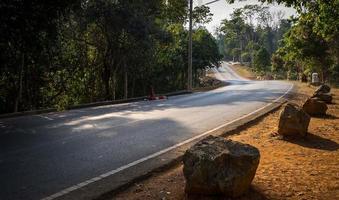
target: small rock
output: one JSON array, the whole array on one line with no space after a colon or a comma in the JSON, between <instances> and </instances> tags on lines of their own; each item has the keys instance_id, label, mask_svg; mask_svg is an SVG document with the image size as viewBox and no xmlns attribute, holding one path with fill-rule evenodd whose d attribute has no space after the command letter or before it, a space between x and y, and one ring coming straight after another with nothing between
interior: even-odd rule
<instances>
[{"instance_id":1,"label":"small rock","mask_svg":"<svg viewBox=\"0 0 339 200\"><path fill-rule=\"evenodd\" d=\"M333 99L332 95L328 93L320 93L312 97L312 99L317 99L315 100L326 102L324 103L330 104L332 103L332 99Z\"/></svg>"},{"instance_id":2,"label":"small rock","mask_svg":"<svg viewBox=\"0 0 339 200\"><path fill-rule=\"evenodd\" d=\"M310 120L310 116L305 112L298 106L294 104L288 102L281 112L279 118L278 133L283 136L298 136L305 137L307 133Z\"/></svg>"},{"instance_id":3,"label":"small rock","mask_svg":"<svg viewBox=\"0 0 339 200\"><path fill-rule=\"evenodd\" d=\"M214 194L223 194L229 197L236 197L242 195L249 187L255 175L259 163L260 155L258 149L252 146L231 140L227 140L221 137L209 136L195 145L185 152L183 160L184 166L183 170L186 181L186 185L185 192L192 194L205 194L209 195Z\"/></svg>"},{"instance_id":4,"label":"small rock","mask_svg":"<svg viewBox=\"0 0 339 200\"><path fill-rule=\"evenodd\" d=\"M316 116L325 115L328 108L325 102L319 101L315 99L310 98L308 99L307 99L303 106L303 110L307 113L312 116Z\"/></svg>"},{"instance_id":5,"label":"small rock","mask_svg":"<svg viewBox=\"0 0 339 200\"><path fill-rule=\"evenodd\" d=\"M331 89L329 86L324 84L324 85L319 86L315 91L314 96L321 93L329 93Z\"/></svg>"},{"instance_id":6,"label":"small rock","mask_svg":"<svg viewBox=\"0 0 339 200\"><path fill-rule=\"evenodd\" d=\"M306 193L302 192L297 193L298 196L302 196Z\"/></svg>"}]
</instances>

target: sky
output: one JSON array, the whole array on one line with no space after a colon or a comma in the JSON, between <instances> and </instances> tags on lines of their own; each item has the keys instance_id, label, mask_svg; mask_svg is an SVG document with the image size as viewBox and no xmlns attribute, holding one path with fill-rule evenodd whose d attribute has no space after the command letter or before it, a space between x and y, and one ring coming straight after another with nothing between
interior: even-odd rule
<instances>
[{"instance_id":1,"label":"sky","mask_svg":"<svg viewBox=\"0 0 339 200\"><path fill-rule=\"evenodd\" d=\"M255 0L249 0L241 2L237 2L233 4L227 4L225 0L221 0L219 1L209 5L211 13L213 13L212 22L209 22L211 23L205 25L208 30L212 33L214 33L215 28L219 25L222 20L226 18L229 18L234 9L243 7L244 5L251 4L262 4ZM297 14L296 13L296 12L293 8L289 8L282 5L274 4L264 4L268 6L269 6L271 11L275 12L280 10L284 12L285 13L285 17L283 18L289 18L289 16ZM211 0L194 0L194 6L196 6L204 4L213 1Z\"/></svg>"}]
</instances>

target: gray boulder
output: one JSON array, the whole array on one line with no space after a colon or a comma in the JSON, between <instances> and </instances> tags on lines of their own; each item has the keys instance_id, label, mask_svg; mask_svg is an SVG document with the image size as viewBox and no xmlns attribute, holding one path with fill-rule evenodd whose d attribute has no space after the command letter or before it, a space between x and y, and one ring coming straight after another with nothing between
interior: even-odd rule
<instances>
[{"instance_id":1,"label":"gray boulder","mask_svg":"<svg viewBox=\"0 0 339 200\"><path fill-rule=\"evenodd\" d=\"M329 86L324 84L324 85L319 86L314 93L313 97L314 96L315 96L321 93L329 93L331 89Z\"/></svg>"},{"instance_id":2,"label":"gray boulder","mask_svg":"<svg viewBox=\"0 0 339 200\"><path fill-rule=\"evenodd\" d=\"M331 104L332 102L333 97L332 96L330 93L319 93L315 95L311 98L314 99L315 99L319 101L322 101L328 104Z\"/></svg>"},{"instance_id":3,"label":"gray boulder","mask_svg":"<svg viewBox=\"0 0 339 200\"><path fill-rule=\"evenodd\" d=\"M241 196L249 187L255 175L260 159L260 154L257 148L249 145L219 137L209 136L193 146L184 154L183 162L184 164L183 172L186 179L186 186L185 191L190 194L200 194L211 195L222 194L231 197Z\"/></svg>"},{"instance_id":4,"label":"gray boulder","mask_svg":"<svg viewBox=\"0 0 339 200\"><path fill-rule=\"evenodd\" d=\"M308 128L310 120L310 116L301 108L297 105L291 103L287 103L281 112L279 118L278 133L283 136L290 136L303 137L307 135Z\"/></svg>"},{"instance_id":5,"label":"gray boulder","mask_svg":"<svg viewBox=\"0 0 339 200\"><path fill-rule=\"evenodd\" d=\"M328 108L325 102L312 98L308 98L310 99L307 99L303 106L303 110L307 113L312 116L318 116L325 115Z\"/></svg>"}]
</instances>

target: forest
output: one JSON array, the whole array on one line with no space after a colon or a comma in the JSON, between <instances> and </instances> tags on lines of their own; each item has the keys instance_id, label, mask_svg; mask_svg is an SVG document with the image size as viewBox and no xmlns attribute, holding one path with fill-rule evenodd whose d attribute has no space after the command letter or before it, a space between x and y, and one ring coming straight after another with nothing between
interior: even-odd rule
<instances>
[{"instance_id":1,"label":"forest","mask_svg":"<svg viewBox=\"0 0 339 200\"><path fill-rule=\"evenodd\" d=\"M48 2L36 0L21 0L17 1L1 1L0 6L0 18L2 23L0 30L0 64L0 113L14 112L44 108L56 107L61 110L71 105L109 100L113 100L148 95L151 87L158 93L182 90L186 88L187 72L187 42L188 32L185 26L187 21L188 5L186 1L180 0L161 1L157 0L139 0L127 1L105 0L91 0L87 1L73 0ZM211 15L208 7L203 6L194 8L193 17L194 21L193 46L193 76L196 80L204 67L217 65L221 58L214 38L202 25L210 20Z\"/></svg>"},{"instance_id":2,"label":"forest","mask_svg":"<svg viewBox=\"0 0 339 200\"><path fill-rule=\"evenodd\" d=\"M158 94L186 89L187 80L188 34L187 26L188 14L188 2L184 0L65 0L47 2L38 0L0 1L0 113L6 113L48 108L66 109L71 105L128 98L148 95L151 86ZM269 74L280 79L296 79L302 74L308 75L314 71L319 72L323 81L339 82L338 37L339 0L328 1L320 0L313 1L301 0L279 0L275 1L297 9L297 15L288 20L282 18L282 13L270 13L267 7L249 5L234 11L230 19L223 20L214 37L203 25L211 21L212 14L207 6L194 7L193 15L193 86L199 86L199 77L207 67L218 66L222 59L247 63L259 75ZM260 0L271 4L274 0ZM227 0L229 4L235 0Z\"/></svg>"},{"instance_id":3,"label":"forest","mask_svg":"<svg viewBox=\"0 0 339 200\"><path fill-rule=\"evenodd\" d=\"M250 66L258 75L262 75L266 73L270 72L271 57L277 50L280 42L285 34L292 26L292 22L284 17L285 14L281 11L275 12L271 12L267 6L262 6L254 4L255 5L248 5L234 10L229 19L224 19L217 30L217 38L218 46L225 60L229 60Z\"/></svg>"},{"instance_id":4,"label":"forest","mask_svg":"<svg viewBox=\"0 0 339 200\"><path fill-rule=\"evenodd\" d=\"M338 84L339 80L339 21L339 0L330 1L318 0L314 1L300 0L289 0L269 1L261 0L268 3L277 2L296 8L297 14L288 19L284 19L284 13L280 12L270 12L267 6L253 5L247 5L242 8L235 9L230 18L223 21L217 31L217 40L219 49L225 59L247 64L257 75L280 79L299 80L302 76L310 78L311 74L315 72L319 74L322 81L334 84Z\"/></svg>"}]
</instances>

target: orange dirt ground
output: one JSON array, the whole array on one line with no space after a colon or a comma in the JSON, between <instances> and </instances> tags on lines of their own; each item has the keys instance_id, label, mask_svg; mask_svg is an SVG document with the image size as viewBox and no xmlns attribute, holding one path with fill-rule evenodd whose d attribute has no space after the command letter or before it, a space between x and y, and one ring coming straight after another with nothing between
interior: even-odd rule
<instances>
[{"instance_id":1,"label":"orange dirt ground","mask_svg":"<svg viewBox=\"0 0 339 200\"><path fill-rule=\"evenodd\" d=\"M277 199L281 200L286 199L310 200L313 199L334 200L339 199L339 93L339 89L332 89L335 104L329 105L328 115L322 118L312 118L309 127L309 134L306 139L302 139L286 141L274 136L277 129L278 117L281 109L270 114L245 128L237 134L229 136L228 138L250 144L256 147L260 150L261 156L260 163L257 172L250 189L247 194L237 199L242 200ZM116 195L110 199L117 199L121 200L130 199L150 200L157 199L202 199L206 200L219 199L229 199L221 196L215 197L187 196L184 192L185 181L182 171L182 163L163 172L153 174L149 179L139 182ZM304 84L296 83L296 92L290 97L291 101L300 105L305 99L313 93L314 88Z\"/></svg>"}]
</instances>

